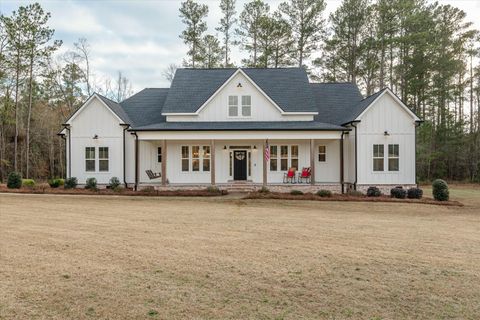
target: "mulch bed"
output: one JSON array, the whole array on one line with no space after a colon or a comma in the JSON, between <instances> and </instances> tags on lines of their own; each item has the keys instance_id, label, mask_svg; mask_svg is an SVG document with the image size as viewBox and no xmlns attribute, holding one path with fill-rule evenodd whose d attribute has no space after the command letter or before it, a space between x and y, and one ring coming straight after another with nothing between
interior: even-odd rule
<instances>
[{"instance_id":1,"label":"mulch bed","mask_svg":"<svg viewBox=\"0 0 480 320\"><path fill-rule=\"evenodd\" d=\"M289 194L272 192L268 193L252 192L245 197L245 199L270 199L293 200L322 201L344 201L367 202L382 202L405 203L426 204L448 206L463 206L462 202L454 201L437 201L431 198L413 199L398 199L387 196L374 197L360 196L354 196L343 194L334 194L330 197L321 197L310 193L306 193L303 195L293 195Z\"/></svg>"},{"instance_id":2,"label":"mulch bed","mask_svg":"<svg viewBox=\"0 0 480 320\"><path fill-rule=\"evenodd\" d=\"M210 192L206 190L167 190L163 191L155 190L145 190L135 191L131 188L125 189L121 189L120 191L116 191L109 189L100 189L96 191L81 188L69 189L64 189L63 187L55 188L36 186L38 187L31 188L9 189L4 185L0 185L0 193L13 193L36 194L52 194L75 195L106 195L129 196L167 196L190 197L208 197L226 195L228 192Z\"/></svg>"}]
</instances>

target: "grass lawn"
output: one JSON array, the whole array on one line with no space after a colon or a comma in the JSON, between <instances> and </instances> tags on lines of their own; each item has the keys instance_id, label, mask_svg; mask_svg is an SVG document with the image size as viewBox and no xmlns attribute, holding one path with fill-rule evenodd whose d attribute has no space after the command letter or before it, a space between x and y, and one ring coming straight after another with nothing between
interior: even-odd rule
<instances>
[{"instance_id":1,"label":"grass lawn","mask_svg":"<svg viewBox=\"0 0 480 320\"><path fill-rule=\"evenodd\" d=\"M464 203L465 207L448 207L417 204L253 200L218 198L161 198L0 194L0 319L272 319L480 319L480 186L457 186L451 192L453 199Z\"/></svg>"}]
</instances>

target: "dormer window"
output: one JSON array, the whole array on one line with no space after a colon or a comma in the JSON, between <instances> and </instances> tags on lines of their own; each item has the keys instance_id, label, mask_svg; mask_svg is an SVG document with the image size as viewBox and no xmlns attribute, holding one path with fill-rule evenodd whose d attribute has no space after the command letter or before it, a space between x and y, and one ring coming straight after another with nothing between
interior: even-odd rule
<instances>
[{"instance_id":1,"label":"dormer window","mask_svg":"<svg viewBox=\"0 0 480 320\"><path fill-rule=\"evenodd\" d=\"M245 95L241 96L229 96L228 103L228 116L231 117L251 117L251 96L249 95ZM241 102L241 108L239 111L239 102Z\"/></svg>"}]
</instances>

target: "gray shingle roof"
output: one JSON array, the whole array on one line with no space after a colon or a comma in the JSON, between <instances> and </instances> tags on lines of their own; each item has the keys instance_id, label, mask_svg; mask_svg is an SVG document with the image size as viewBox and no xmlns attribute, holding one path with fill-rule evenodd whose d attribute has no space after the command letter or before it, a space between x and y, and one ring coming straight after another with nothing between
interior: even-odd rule
<instances>
[{"instance_id":1,"label":"gray shingle roof","mask_svg":"<svg viewBox=\"0 0 480 320\"><path fill-rule=\"evenodd\" d=\"M165 118L162 114L162 108L165 102L169 89L163 88L146 88L120 103L124 110L132 121L131 123L132 127L143 126L154 123L164 122Z\"/></svg>"},{"instance_id":2,"label":"gray shingle roof","mask_svg":"<svg viewBox=\"0 0 480 320\"><path fill-rule=\"evenodd\" d=\"M243 68L242 70L285 112L315 112L316 109L312 93L308 85L308 78L304 68L253 69L255 68ZM228 68L226 69L177 69L176 73L163 108L163 113L192 113L198 110L238 69Z\"/></svg>"},{"instance_id":3,"label":"gray shingle roof","mask_svg":"<svg viewBox=\"0 0 480 320\"><path fill-rule=\"evenodd\" d=\"M264 121L260 122L254 121L230 121L226 122L162 122L144 126L136 127L135 130L142 131L157 131L208 131L210 130L215 131L219 130L226 131L236 130L234 131L249 130L312 130L316 131L329 130L345 130L345 127L314 121Z\"/></svg>"},{"instance_id":4,"label":"gray shingle roof","mask_svg":"<svg viewBox=\"0 0 480 320\"><path fill-rule=\"evenodd\" d=\"M120 104L101 95L97 93L96 95L117 115L123 122L127 124L131 124L132 122L128 115L125 111Z\"/></svg>"}]
</instances>

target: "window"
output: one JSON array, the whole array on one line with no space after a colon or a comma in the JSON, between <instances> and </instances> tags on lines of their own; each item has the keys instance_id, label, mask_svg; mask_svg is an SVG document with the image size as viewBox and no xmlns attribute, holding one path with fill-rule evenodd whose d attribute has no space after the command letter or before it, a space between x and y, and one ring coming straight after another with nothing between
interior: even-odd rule
<instances>
[{"instance_id":1,"label":"window","mask_svg":"<svg viewBox=\"0 0 480 320\"><path fill-rule=\"evenodd\" d=\"M326 146L322 145L320 145L318 149L318 161L321 162L326 162Z\"/></svg>"},{"instance_id":2,"label":"window","mask_svg":"<svg viewBox=\"0 0 480 320\"><path fill-rule=\"evenodd\" d=\"M384 171L384 145L380 144L374 144L373 147L373 171Z\"/></svg>"},{"instance_id":3,"label":"window","mask_svg":"<svg viewBox=\"0 0 480 320\"><path fill-rule=\"evenodd\" d=\"M229 96L229 108L228 113L229 117L237 117L238 115L238 96Z\"/></svg>"},{"instance_id":4,"label":"window","mask_svg":"<svg viewBox=\"0 0 480 320\"><path fill-rule=\"evenodd\" d=\"M277 146L270 146L270 171L277 171L278 169L278 162L277 158L278 154L277 151Z\"/></svg>"},{"instance_id":5,"label":"window","mask_svg":"<svg viewBox=\"0 0 480 320\"><path fill-rule=\"evenodd\" d=\"M242 116L245 117L250 117L251 115L251 96L242 96Z\"/></svg>"},{"instance_id":6,"label":"window","mask_svg":"<svg viewBox=\"0 0 480 320\"><path fill-rule=\"evenodd\" d=\"M391 171L399 171L399 145L397 144L389 144L388 147L388 170Z\"/></svg>"},{"instance_id":7,"label":"window","mask_svg":"<svg viewBox=\"0 0 480 320\"><path fill-rule=\"evenodd\" d=\"M249 150L248 155L248 176L251 176L251 153Z\"/></svg>"},{"instance_id":8,"label":"window","mask_svg":"<svg viewBox=\"0 0 480 320\"><path fill-rule=\"evenodd\" d=\"M281 152L280 153L281 159L281 163L280 170L283 171L287 171L288 169L288 146L281 146L280 148Z\"/></svg>"},{"instance_id":9,"label":"window","mask_svg":"<svg viewBox=\"0 0 480 320\"><path fill-rule=\"evenodd\" d=\"M210 146L203 146L203 169L204 173L206 170L207 172L210 171Z\"/></svg>"},{"instance_id":10,"label":"window","mask_svg":"<svg viewBox=\"0 0 480 320\"><path fill-rule=\"evenodd\" d=\"M200 171L200 147L198 146L192 146L192 171Z\"/></svg>"},{"instance_id":11,"label":"window","mask_svg":"<svg viewBox=\"0 0 480 320\"><path fill-rule=\"evenodd\" d=\"M233 176L233 152L230 151L229 154L229 160L230 158L229 167L229 176Z\"/></svg>"},{"instance_id":12,"label":"window","mask_svg":"<svg viewBox=\"0 0 480 320\"><path fill-rule=\"evenodd\" d=\"M290 145L291 151L291 167L295 167L298 171L298 146L296 145L292 145L291 147Z\"/></svg>"},{"instance_id":13,"label":"window","mask_svg":"<svg viewBox=\"0 0 480 320\"><path fill-rule=\"evenodd\" d=\"M109 148L107 147L99 147L99 171L103 172L107 172L109 169Z\"/></svg>"},{"instance_id":14,"label":"window","mask_svg":"<svg viewBox=\"0 0 480 320\"><path fill-rule=\"evenodd\" d=\"M189 146L182 146L182 161L181 159L182 165L182 171L187 172L185 171L189 171Z\"/></svg>"},{"instance_id":15,"label":"window","mask_svg":"<svg viewBox=\"0 0 480 320\"><path fill-rule=\"evenodd\" d=\"M157 149L157 162L160 163L162 162L162 149L163 148L159 147Z\"/></svg>"},{"instance_id":16,"label":"window","mask_svg":"<svg viewBox=\"0 0 480 320\"><path fill-rule=\"evenodd\" d=\"M85 166L85 171L90 172L94 172L95 170L95 147L86 147L85 150L85 162L86 168Z\"/></svg>"},{"instance_id":17,"label":"window","mask_svg":"<svg viewBox=\"0 0 480 320\"><path fill-rule=\"evenodd\" d=\"M298 145L288 145L278 146L274 145L270 147L270 171L288 171L289 167L294 167L298 169L299 163L299 152Z\"/></svg>"}]
</instances>

